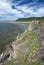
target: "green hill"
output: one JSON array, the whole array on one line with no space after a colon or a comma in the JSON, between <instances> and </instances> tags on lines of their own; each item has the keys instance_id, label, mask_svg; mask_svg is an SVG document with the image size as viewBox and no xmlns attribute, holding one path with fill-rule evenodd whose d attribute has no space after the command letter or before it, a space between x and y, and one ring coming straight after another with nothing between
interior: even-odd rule
<instances>
[{"instance_id":1,"label":"green hill","mask_svg":"<svg viewBox=\"0 0 44 65\"><path fill-rule=\"evenodd\" d=\"M44 17L32 17L28 18L20 18L15 21L27 21L38 20L44 20Z\"/></svg>"}]
</instances>

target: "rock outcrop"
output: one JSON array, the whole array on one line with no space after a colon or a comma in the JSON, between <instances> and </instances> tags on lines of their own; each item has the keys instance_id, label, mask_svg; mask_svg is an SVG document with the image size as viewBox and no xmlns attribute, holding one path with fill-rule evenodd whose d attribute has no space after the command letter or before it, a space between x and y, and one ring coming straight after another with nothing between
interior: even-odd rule
<instances>
[{"instance_id":1,"label":"rock outcrop","mask_svg":"<svg viewBox=\"0 0 44 65\"><path fill-rule=\"evenodd\" d=\"M43 61L41 64L42 65L43 64L44 65L43 62L44 62L44 22L40 21L32 21L31 25L30 23L26 31L21 35L20 36L16 41L12 42L11 46L10 44L9 47L9 53L8 53L3 57L5 58L2 58L0 62L4 62L2 61L7 59L7 60L11 59L9 60L14 59L18 58L17 61L17 63L14 62L14 64L19 65L21 62L23 65L24 62L28 64L30 64L32 61L32 63L37 62L39 61L37 60Z\"/></svg>"}]
</instances>

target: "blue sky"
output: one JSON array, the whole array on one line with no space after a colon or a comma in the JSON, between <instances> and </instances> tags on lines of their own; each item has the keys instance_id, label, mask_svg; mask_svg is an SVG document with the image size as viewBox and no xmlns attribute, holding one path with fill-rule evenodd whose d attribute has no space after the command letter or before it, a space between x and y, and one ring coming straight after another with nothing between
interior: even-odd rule
<instances>
[{"instance_id":1,"label":"blue sky","mask_svg":"<svg viewBox=\"0 0 44 65\"><path fill-rule=\"evenodd\" d=\"M32 17L39 17L44 16L44 0L0 0L0 20L15 20L19 18L23 18Z\"/></svg>"}]
</instances>

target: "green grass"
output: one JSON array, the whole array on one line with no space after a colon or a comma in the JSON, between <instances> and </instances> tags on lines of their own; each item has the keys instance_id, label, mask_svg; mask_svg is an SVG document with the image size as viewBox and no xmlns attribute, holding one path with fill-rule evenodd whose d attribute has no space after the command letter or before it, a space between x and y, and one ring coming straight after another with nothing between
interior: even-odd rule
<instances>
[{"instance_id":1,"label":"green grass","mask_svg":"<svg viewBox=\"0 0 44 65\"><path fill-rule=\"evenodd\" d=\"M6 62L6 65L13 65L15 64L12 63L17 61L17 64L16 65L40 65L40 61L37 60L38 56L34 53L38 52L38 51L40 47L38 39L38 36L36 35L32 32L27 32L26 35L23 36L21 40L18 41L20 45L18 48L17 53L18 57L16 59L12 60ZM21 41L21 42L20 43L20 41Z\"/></svg>"},{"instance_id":2,"label":"green grass","mask_svg":"<svg viewBox=\"0 0 44 65\"><path fill-rule=\"evenodd\" d=\"M21 63L23 62L18 62L18 64L16 65L40 65L41 62L39 61L37 61L33 63L26 63L28 62ZM14 65L15 61L16 63L15 59L11 59L13 60L7 61L5 65Z\"/></svg>"},{"instance_id":3,"label":"green grass","mask_svg":"<svg viewBox=\"0 0 44 65\"><path fill-rule=\"evenodd\" d=\"M41 21L39 20L44 20L44 17L32 17L28 18L20 18L17 20L15 21L21 21L19 22L25 21L23 22L28 21L37 20Z\"/></svg>"}]
</instances>

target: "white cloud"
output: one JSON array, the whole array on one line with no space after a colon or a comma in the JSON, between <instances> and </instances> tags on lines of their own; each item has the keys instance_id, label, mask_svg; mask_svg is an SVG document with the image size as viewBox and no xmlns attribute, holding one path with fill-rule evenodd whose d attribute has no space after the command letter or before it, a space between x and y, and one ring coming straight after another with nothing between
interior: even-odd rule
<instances>
[{"instance_id":1,"label":"white cloud","mask_svg":"<svg viewBox=\"0 0 44 65\"><path fill-rule=\"evenodd\" d=\"M30 6L28 9L28 5L23 5L22 7L20 6L16 6L17 9L23 11L25 13L32 13L33 11L33 10Z\"/></svg>"},{"instance_id":2,"label":"white cloud","mask_svg":"<svg viewBox=\"0 0 44 65\"><path fill-rule=\"evenodd\" d=\"M35 2L34 3L31 2L31 3L23 5L22 6L18 5L20 2L22 2L22 1L20 1L18 3L15 3L15 7L16 7L16 9L12 9L12 7L11 6L14 5L14 4L12 4L12 2L8 0L0 0L0 16L6 17L4 15L8 15L6 16L7 18L16 18L17 17L17 18L24 17L25 16L25 14L29 14L29 18L30 16L43 16L44 15L44 7L39 7L39 8L36 8L36 6L29 6L36 3ZM13 16L10 15L9 14L13 14ZM34 9L37 9L34 11ZM17 16L15 17L15 16ZM26 16L27 17L27 16Z\"/></svg>"},{"instance_id":3,"label":"white cloud","mask_svg":"<svg viewBox=\"0 0 44 65\"><path fill-rule=\"evenodd\" d=\"M38 16L43 16L44 14L44 7L40 7L40 8L36 10L36 11L32 13L32 15L36 16L40 17Z\"/></svg>"},{"instance_id":4,"label":"white cloud","mask_svg":"<svg viewBox=\"0 0 44 65\"><path fill-rule=\"evenodd\" d=\"M4 0L5 1L0 0L0 16L3 17L7 18L8 19L14 19L22 17L24 17L24 13L23 15L22 12L17 10L18 9L12 9L11 6L12 4ZM8 14L14 14L12 16Z\"/></svg>"},{"instance_id":5,"label":"white cloud","mask_svg":"<svg viewBox=\"0 0 44 65\"><path fill-rule=\"evenodd\" d=\"M2 15L6 13L6 11L10 9L10 6L9 8L10 4L2 0L0 0L0 12L2 12Z\"/></svg>"},{"instance_id":6,"label":"white cloud","mask_svg":"<svg viewBox=\"0 0 44 65\"><path fill-rule=\"evenodd\" d=\"M44 13L44 7L42 7L38 9L39 14L40 13Z\"/></svg>"},{"instance_id":7,"label":"white cloud","mask_svg":"<svg viewBox=\"0 0 44 65\"><path fill-rule=\"evenodd\" d=\"M8 13L13 14L21 14L21 11L17 11L17 9L13 9L11 8L11 4L5 1L2 1L0 0L0 14L3 14L1 15L6 14L10 14Z\"/></svg>"}]
</instances>

